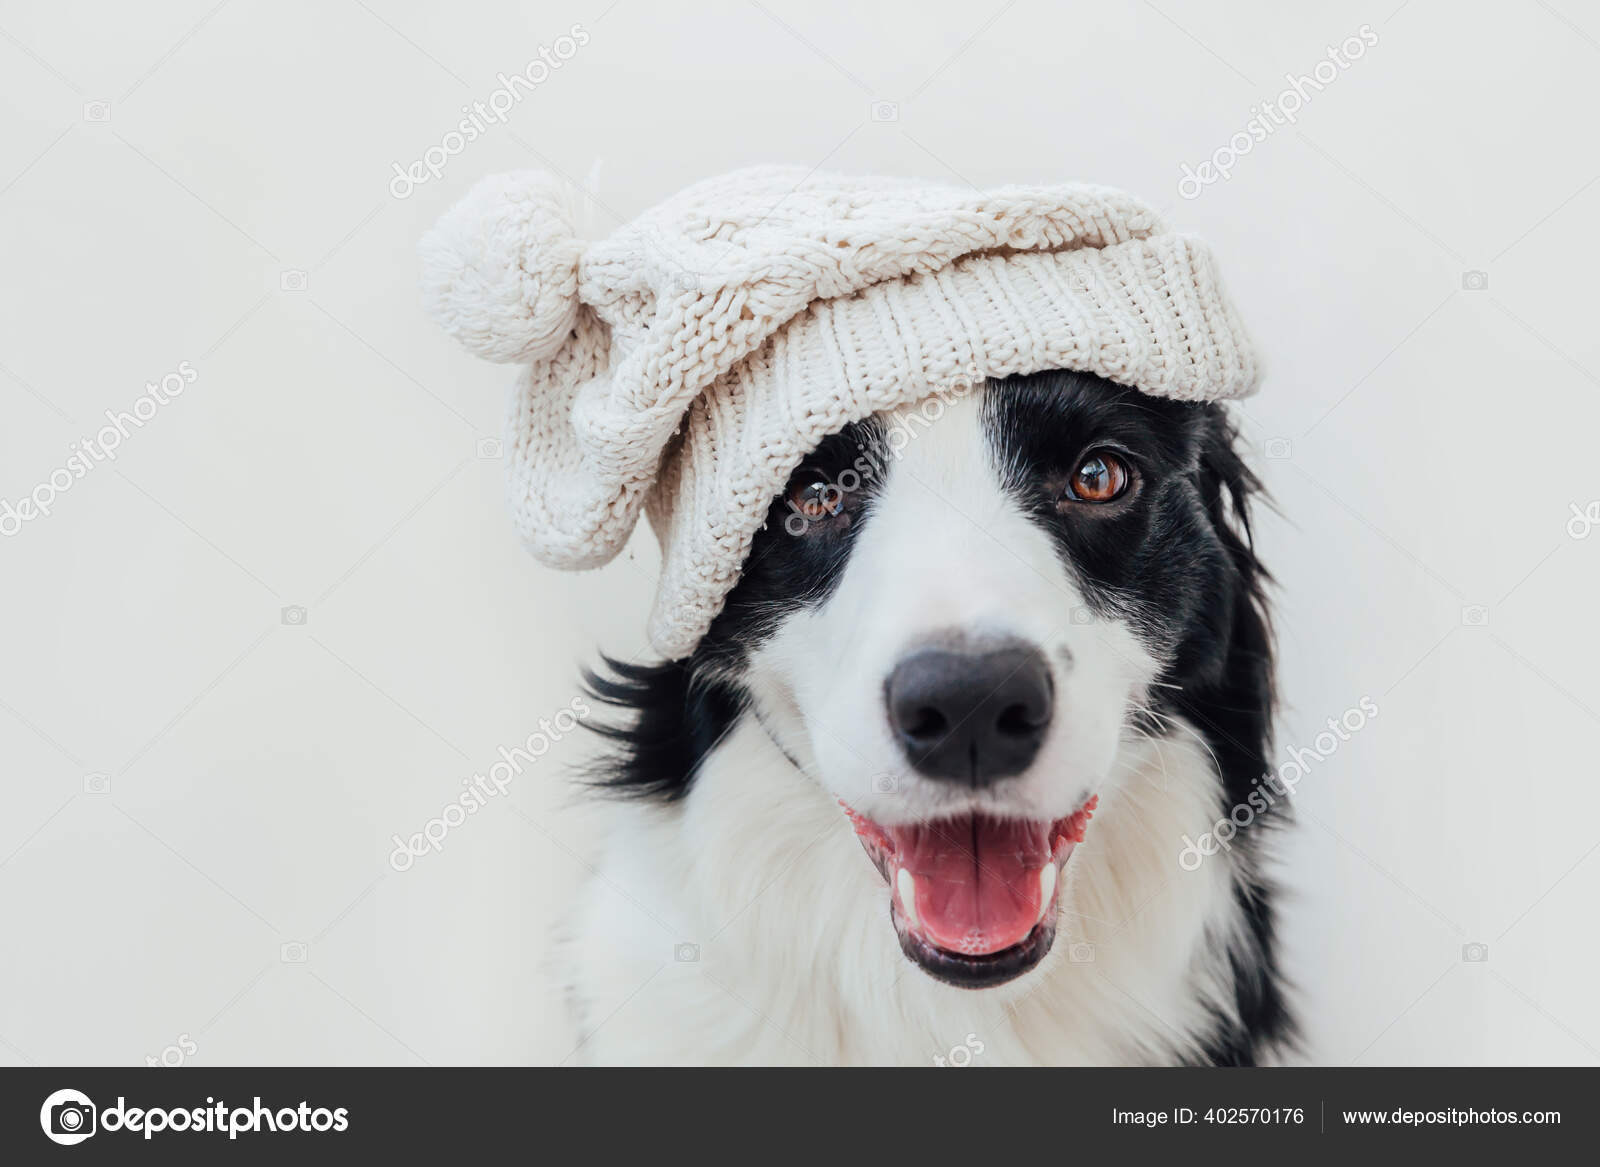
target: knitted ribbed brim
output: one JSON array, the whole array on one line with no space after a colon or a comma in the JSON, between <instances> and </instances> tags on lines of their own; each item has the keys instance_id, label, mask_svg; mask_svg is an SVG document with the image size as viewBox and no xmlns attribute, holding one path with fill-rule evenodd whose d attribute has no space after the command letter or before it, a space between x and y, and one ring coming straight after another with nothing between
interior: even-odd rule
<instances>
[{"instance_id":1,"label":"knitted ribbed brim","mask_svg":"<svg viewBox=\"0 0 1600 1167\"><path fill-rule=\"evenodd\" d=\"M1223 305L1209 320L1194 289L1215 283L1210 254L1191 240L1170 236L1098 250L964 260L931 275L880 285L844 299L817 302L691 404L682 439L647 506L663 548L662 579L650 621L652 643L670 658L690 653L733 586L770 503L798 465L828 435L871 414L920 401L957 399L985 380L1058 368L1088 372L1161 396L1194 401L1241 395L1257 382L1253 351L1234 312ZM786 391L794 383L807 387L803 396Z\"/></svg>"},{"instance_id":2,"label":"knitted ribbed brim","mask_svg":"<svg viewBox=\"0 0 1600 1167\"><path fill-rule=\"evenodd\" d=\"M937 396L960 395L982 380L1053 369L1087 371L1155 395L1201 402L1253 392L1259 376L1252 348L1202 243L1166 232L1150 209L1121 192L1081 185L990 192L766 168L700 184L586 250L572 244L561 188L538 175L489 180L447 215L424 243L425 290L435 313L448 329L485 357L528 361L508 419L511 499L516 522L534 553L557 567L596 567L622 548L644 504L663 548L662 576L649 626L653 645L669 659L692 653L735 584L755 533L790 474L826 435L871 414Z\"/></svg>"}]
</instances>

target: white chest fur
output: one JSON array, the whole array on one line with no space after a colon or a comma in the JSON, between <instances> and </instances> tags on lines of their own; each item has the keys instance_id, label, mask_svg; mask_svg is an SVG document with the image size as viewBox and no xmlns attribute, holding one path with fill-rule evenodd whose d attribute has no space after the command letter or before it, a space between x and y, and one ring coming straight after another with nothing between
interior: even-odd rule
<instances>
[{"instance_id":1,"label":"white chest fur","mask_svg":"<svg viewBox=\"0 0 1600 1167\"><path fill-rule=\"evenodd\" d=\"M574 1060L602 1064L1163 1064L1195 1055L1217 1016L1233 1009L1227 947L1242 923L1234 894L1237 861L1229 852L1211 856L1190 872L1177 862L1184 834L1197 838L1217 818L1220 795L1215 769L1195 734L1178 724L1166 738L1129 737L1087 837L1068 865L1057 938L1046 961L1018 981L977 992L939 985L903 957L889 920L888 891L859 846L840 809L747 718L709 758L687 799L676 807L625 804L610 808L604 854L576 905L557 957L585 1039Z\"/></svg>"}]
</instances>

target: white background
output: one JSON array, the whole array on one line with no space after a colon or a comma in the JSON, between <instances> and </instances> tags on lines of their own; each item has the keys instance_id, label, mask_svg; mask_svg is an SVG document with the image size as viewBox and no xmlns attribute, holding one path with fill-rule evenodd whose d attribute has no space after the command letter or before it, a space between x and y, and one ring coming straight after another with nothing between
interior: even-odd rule
<instances>
[{"instance_id":1,"label":"white background","mask_svg":"<svg viewBox=\"0 0 1600 1167\"><path fill-rule=\"evenodd\" d=\"M543 959L552 922L583 873L584 829L566 810L562 771L589 747L574 735L407 873L389 869L390 835L415 831L507 746L573 698L576 666L597 648L637 653L656 552L643 532L628 556L593 576L549 573L516 547L482 438L496 435L508 372L457 352L419 310L413 245L438 214L484 173L542 165L589 185L602 231L695 179L763 160L990 184L1087 178L1139 192L1211 242L1268 359L1269 378L1243 423L1283 514L1262 522L1263 554L1279 578L1283 747L1310 745L1323 722L1371 696L1381 714L1301 784L1299 828L1284 838L1284 935L1315 1061L1340 1064L1600 1062L1596 737L1595 596L1600 539L1570 537L1571 508L1599 499L1600 344L1593 283L1600 232L1600 12L1586 3L1002 3L321 2L2 3L0 46L0 499L27 494L150 381L189 361L198 380L0 549L0 1062L141 1064L187 1036L193 1064L562 1061L575 1043ZM591 43L407 200L390 195L391 176L576 22ZM1196 200L1178 197L1179 166L1209 158L1270 98L1367 23L1379 42Z\"/></svg>"}]
</instances>

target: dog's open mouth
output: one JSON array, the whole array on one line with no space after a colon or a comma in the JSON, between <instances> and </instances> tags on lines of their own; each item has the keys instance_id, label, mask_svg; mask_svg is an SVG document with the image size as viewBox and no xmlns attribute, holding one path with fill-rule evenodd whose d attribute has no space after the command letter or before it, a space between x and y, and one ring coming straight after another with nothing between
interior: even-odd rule
<instances>
[{"instance_id":1,"label":"dog's open mouth","mask_svg":"<svg viewBox=\"0 0 1600 1167\"><path fill-rule=\"evenodd\" d=\"M859 839L891 888L891 915L905 955L935 978L958 987L979 988L1001 984L1027 972L1047 955L1055 936L1058 883L1068 858L1083 836L1098 799L1091 798L1073 814L1054 822L992 817L976 813L935 821L884 827L846 807Z\"/></svg>"}]
</instances>

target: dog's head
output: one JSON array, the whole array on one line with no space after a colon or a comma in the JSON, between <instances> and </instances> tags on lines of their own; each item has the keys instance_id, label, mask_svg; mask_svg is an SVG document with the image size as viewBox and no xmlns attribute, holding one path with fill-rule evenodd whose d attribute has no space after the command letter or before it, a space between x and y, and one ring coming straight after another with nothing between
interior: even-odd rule
<instances>
[{"instance_id":1,"label":"dog's head","mask_svg":"<svg viewBox=\"0 0 1600 1167\"><path fill-rule=\"evenodd\" d=\"M857 423L823 441L773 502L735 590L689 665L703 699L746 707L793 762L841 805L890 889L892 921L905 955L938 979L972 988L1001 983L1032 969L1052 947L1063 873L1101 795L1115 786L1125 745L1177 713L1214 734L1213 752L1259 754L1262 730L1228 726L1230 711L1263 713L1269 697L1268 642L1242 508L1255 483L1234 451L1234 432L1221 407L1155 399L1089 375L1053 372L991 383Z\"/></svg>"}]
</instances>

